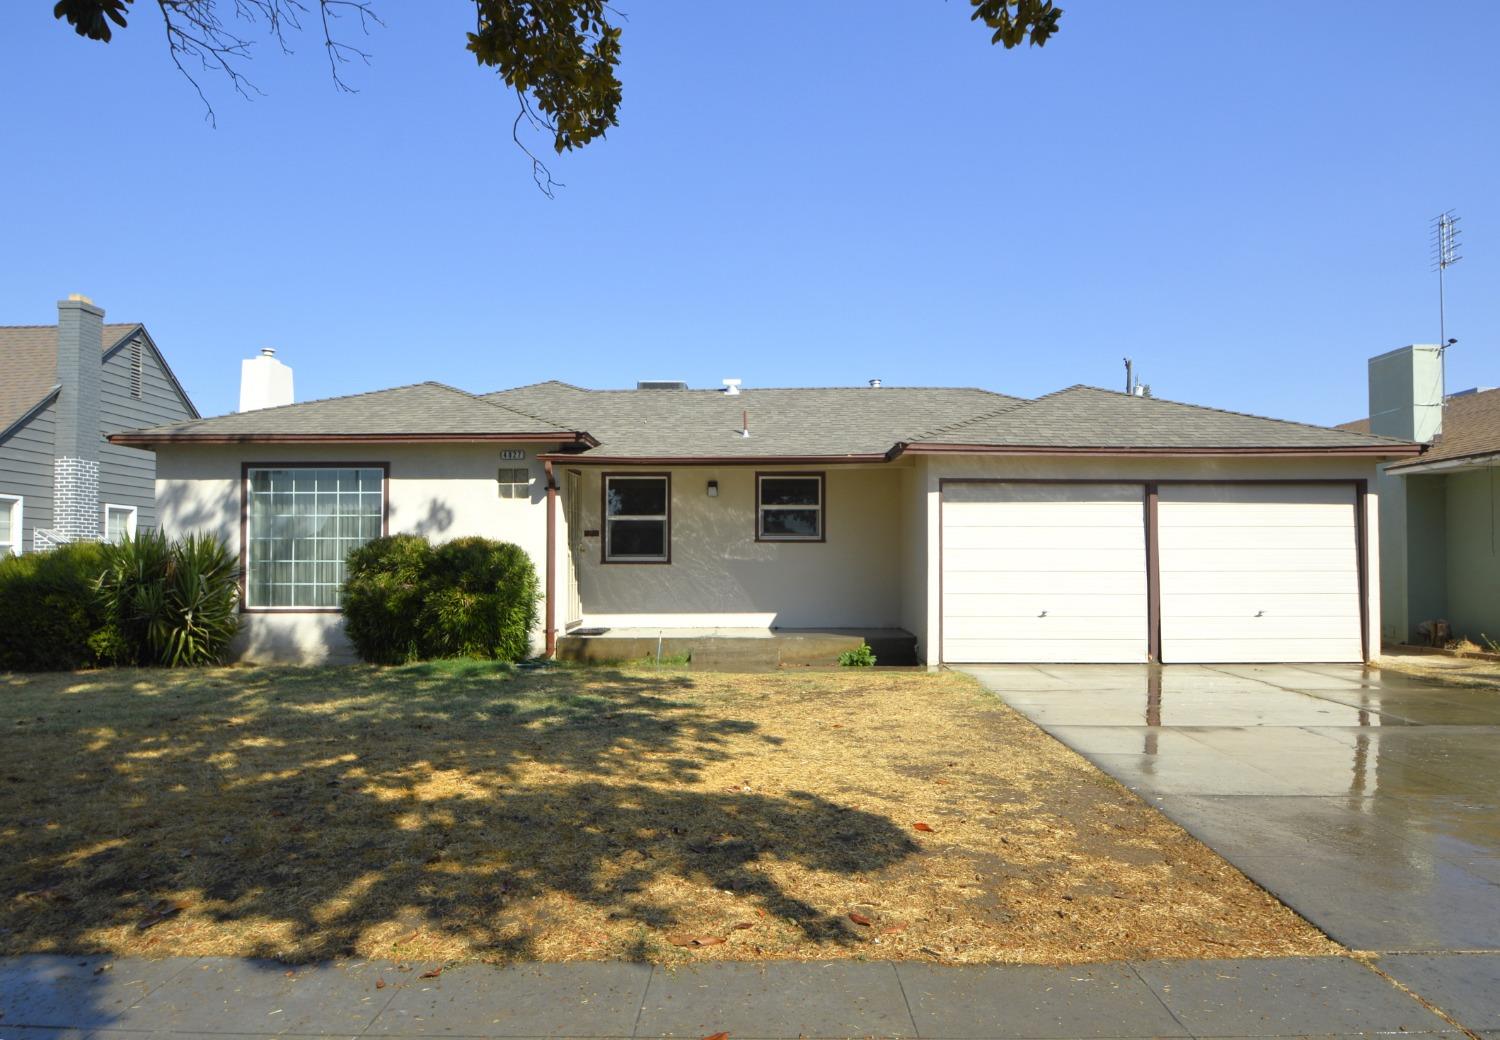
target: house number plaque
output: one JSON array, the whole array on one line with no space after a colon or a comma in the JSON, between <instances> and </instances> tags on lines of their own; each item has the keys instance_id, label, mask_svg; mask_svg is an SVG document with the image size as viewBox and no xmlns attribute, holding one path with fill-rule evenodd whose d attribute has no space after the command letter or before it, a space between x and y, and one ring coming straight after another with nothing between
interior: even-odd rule
<instances>
[{"instance_id":1,"label":"house number plaque","mask_svg":"<svg viewBox=\"0 0 1500 1040\"><path fill-rule=\"evenodd\" d=\"M500 453L500 459L503 461L520 461L525 459L526 453L524 449L502 449Z\"/></svg>"}]
</instances>

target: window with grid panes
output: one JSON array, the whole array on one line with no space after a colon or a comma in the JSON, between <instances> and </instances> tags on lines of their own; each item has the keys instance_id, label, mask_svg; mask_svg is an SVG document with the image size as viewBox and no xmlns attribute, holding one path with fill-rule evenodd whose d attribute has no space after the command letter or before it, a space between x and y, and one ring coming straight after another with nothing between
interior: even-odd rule
<instances>
[{"instance_id":1,"label":"window with grid panes","mask_svg":"<svg viewBox=\"0 0 1500 1040\"><path fill-rule=\"evenodd\" d=\"M349 551L381 535L384 511L384 472L376 467L253 467L247 473L246 606L250 608L338 608L346 561Z\"/></svg>"}]
</instances>

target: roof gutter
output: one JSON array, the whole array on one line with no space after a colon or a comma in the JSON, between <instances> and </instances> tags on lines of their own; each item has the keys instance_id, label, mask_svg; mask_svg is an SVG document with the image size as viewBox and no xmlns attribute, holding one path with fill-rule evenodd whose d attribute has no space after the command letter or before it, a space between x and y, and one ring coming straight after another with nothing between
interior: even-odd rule
<instances>
[{"instance_id":1,"label":"roof gutter","mask_svg":"<svg viewBox=\"0 0 1500 1040\"><path fill-rule=\"evenodd\" d=\"M639 465L668 466L716 466L742 464L775 465L780 464L823 465L856 464L881 464L891 460L889 453L848 454L844 455L784 455L666 456L615 456L563 452L539 454L537 458L545 462L566 462L570 464Z\"/></svg>"},{"instance_id":2,"label":"roof gutter","mask_svg":"<svg viewBox=\"0 0 1500 1040\"><path fill-rule=\"evenodd\" d=\"M1116 456L1150 458L1177 457L1345 457L1393 458L1421 454L1423 445L1368 445L1331 448L1223 447L1188 447L1166 448L1134 447L1072 447L1009 445L1003 446L904 442L896 444L886 456L892 460L906 454L916 455L967 454L1009 456Z\"/></svg>"},{"instance_id":3,"label":"roof gutter","mask_svg":"<svg viewBox=\"0 0 1500 1040\"><path fill-rule=\"evenodd\" d=\"M557 431L530 433L455 434L451 433L367 434L208 434L129 432L113 434L106 439L113 444L150 449L163 445L309 444L336 443L508 443L564 442L595 446L599 443L586 433L574 432L560 435Z\"/></svg>"},{"instance_id":4,"label":"roof gutter","mask_svg":"<svg viewBox=\"0 0 1500 1040\"><path fill-rule=\"evenodd\" d=\"M1489 452L1426 462L1420 460L1394 465L1388 471L1399 475L1444 472L1473 468L1483 468L1500 466L1500 452Z\"/></svg>"}]
</instances>

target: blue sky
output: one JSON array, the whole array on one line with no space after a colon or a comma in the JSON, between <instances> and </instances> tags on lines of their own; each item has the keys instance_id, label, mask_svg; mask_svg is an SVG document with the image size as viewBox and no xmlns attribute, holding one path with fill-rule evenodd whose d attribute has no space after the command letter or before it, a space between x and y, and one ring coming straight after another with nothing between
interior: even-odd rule
<instances>
[{"instance_id":1,"label":"blue sky","mask_svg":"<svg viewBox=\"0 0 1500 1040\"><path fill-rule=\"evenodd\" d=\"M1449 279L1450 388L1500 384L1500 148L1495 134L1500 6L1491 2L1377 3L1301 6L1181 2L1067 2L1062 31L1044 50L994 49L961 0L732 4L624 0L624 108L608 139L553 164L566 189L548 201L509 138L515 103L462 49L469 4L377 0L388 25L368 40L374 64L347 70L359 94L335 92L317 40L308 35L290 59L263 43L249 72L266 95L248 103L208 76L218 129L168 60L151 3L107 47L79 39L51 18L51 0L11 0L0 15L0 324L51 322L60 296L85 291L116 320L144 320L205 415L234 408L239 360L270 344L294 367L300 399L434 379L479 392L553 377L590 386L630 386L638 378L681 378L708 387L731 375L752 385L967 384L1032 396L1078 382L1117 387L1128 354L1159 396L1322 423L1364 415L1366 357L1437 336L1436 282L1428 267L1428 221L1444 207L1461 212L1467 249Z\"/></svg>"}]
</instances>

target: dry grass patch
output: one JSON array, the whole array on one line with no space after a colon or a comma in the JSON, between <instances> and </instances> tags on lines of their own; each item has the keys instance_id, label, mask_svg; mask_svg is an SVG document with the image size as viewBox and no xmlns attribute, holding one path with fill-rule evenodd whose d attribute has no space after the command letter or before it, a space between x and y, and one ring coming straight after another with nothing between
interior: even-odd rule
<instances>
[{"instance_id":1,"label":"dry grass patch","mask_svg":"<svg viewBox=\"0 0 1500 1040\"><path fill-rule=\"evenodd\" d=\"M1452 686L1485 689L1500 689L1500 662L1480 659L1417 654L1394 654L1379 657L1375 663L1380 668Z\"/></svg>"},{"instance_id":2,"label":"dry grass patch","mask_svg":"<svg viewBox=\"0 0 1500 1040\"><path fill-rule=\"evenodd\" d=\"M958 962L1074 963L1118 958L1318 954L1334 945L1203 846L963 676L889 673L794 673L748 676L631 670L557 670L516 674L478 663L388 669L135 671L0 679L0 951L269 956L297 960L346 955L413 960L930 958Z\"/></svg>"}]
</instances>

